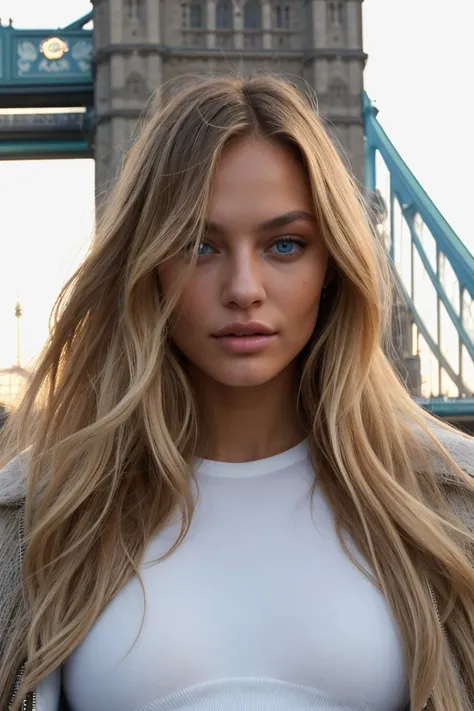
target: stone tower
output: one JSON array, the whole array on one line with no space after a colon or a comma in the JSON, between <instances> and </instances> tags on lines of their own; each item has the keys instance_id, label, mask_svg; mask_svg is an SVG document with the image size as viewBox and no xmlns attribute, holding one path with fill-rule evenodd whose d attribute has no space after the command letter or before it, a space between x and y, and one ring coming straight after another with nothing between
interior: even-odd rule
<instances>
[{"instance_id":1,"label":"stone tower","mask_svg":"<svg viewBox=\"0 0 474 711\"><path fill-rule=\"evenodd\" d=\"M365 57L362 47L362 0L198 0L191 2L176 0L94 0L95 77L97 125L95 139L96 181L98 192L102 192L115 177L123 154L130 144L134 127L148 98L165 82L183 73L196 73L237 71L241 74L268 70L302 78L316 90L320 109L357 178L363 181L364 145L361 103Z\"/></svg>"}]
</instances>

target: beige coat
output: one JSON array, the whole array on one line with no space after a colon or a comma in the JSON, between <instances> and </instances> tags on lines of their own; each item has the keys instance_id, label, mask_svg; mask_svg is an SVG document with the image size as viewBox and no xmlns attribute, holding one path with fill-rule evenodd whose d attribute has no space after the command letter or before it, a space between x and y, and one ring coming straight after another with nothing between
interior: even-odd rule
<instances>
[{"instance_id":1,"label":"beige coat","mask_svg":"<svg viewBox=\"0 0 474 711\"><path fill-rule=\"evenodd\" d=\"M9 645L17 616L14 612L24 603L21 591L20 566L20 523L26 488L26 480L28 464L28 452L24 454L9 463L4 469L0 470L0 665L4 659L5 651ZM453 486L453 477L440 459L436 459L435 466L440 478L444 482L446 492L457 514L470 530L474 532L474 495L470 493L462 493L458 488ZM445 445L456 462L465 472L474 478L474 439L466 439L455 433L447 432L441 429L436 429L437 438ZM5 690L0 690L0 711L5 711L8 707L8 700L3 694ZM465 710L474 711L474 699Z\"/></svg>"}]
</instances>

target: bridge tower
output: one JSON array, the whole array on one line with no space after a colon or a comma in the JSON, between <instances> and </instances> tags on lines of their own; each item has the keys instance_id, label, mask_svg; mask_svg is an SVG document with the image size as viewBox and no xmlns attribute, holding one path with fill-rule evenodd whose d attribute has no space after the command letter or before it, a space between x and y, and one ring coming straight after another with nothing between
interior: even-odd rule
<instances>
[{"instance_id":1,"label":"bridge tower","mask_svg":"<svg viewBox=\"0 0 474 711\"><path fill-rule=\"evenodd\" d=\"M365 56L362 46L362 0L198 0L190 3L177 0L92 0L94 5L95 103L97 121L95 148L97 189L100 194L115 177L123 154L129 145L136 124L149 97L166 82L182 74L237 71L242 74L268 70L290 75L308 83L316 90L322 115L326 118L351 168L362 185L364 166L364 135L361 101Z\"/></svg>"}]
</instances>

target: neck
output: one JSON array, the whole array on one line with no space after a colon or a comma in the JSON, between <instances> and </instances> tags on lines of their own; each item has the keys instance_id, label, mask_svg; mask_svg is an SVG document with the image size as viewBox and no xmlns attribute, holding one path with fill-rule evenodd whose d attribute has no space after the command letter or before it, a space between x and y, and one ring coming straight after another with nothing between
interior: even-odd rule
<instances>
[{"instance_id":1,"label":"neck","mask_svg":"<svg viewBox=\"0 0 474 711\"><path fill-rule=\"evenodd\" d=\"M204 458L229 462L239 462L252 461L272 456L284 451L296 445L304 439L306 432L297 415L297 380L296 375L293 370L281 374L271 381L255 387L230 387L211 380L201 374L193 379L204 429L203 448L198 454Z\"/></svg>"}]
</instances>

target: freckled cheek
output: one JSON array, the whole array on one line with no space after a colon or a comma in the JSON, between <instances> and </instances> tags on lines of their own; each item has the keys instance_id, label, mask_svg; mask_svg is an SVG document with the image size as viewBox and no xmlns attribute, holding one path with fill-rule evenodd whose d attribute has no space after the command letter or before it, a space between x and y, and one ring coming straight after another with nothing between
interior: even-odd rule
<instances>
[{"instance_id":1,"label":"freckled cheek","mask_svg":"<svg viewBox=\"0 0 474 711\"><path fill-rule=\"evenodd\" d=\"M191 332L199 331L207 322L212 311L212 303L209 302L209 295L204 285L189 283L185 288L180 297L177 305L175 314L172 320L172 332L178 337L178 331L180 336L185 338L190 336Z\"/></svg>"},{"instance_id":2,"label":"freckled cheek","mask_svg":"<svg viewBox=\"0 0 474 711\"><path fill-rule=\"evenodd\" d=\"M304 278L306 279L286 285L282 288L281 283L277 298L282 309L286 311L291 315L295 317L299 315L305 316L315 310L319 304L322 287L317 279L311 278Z\"/></svg>"},{"instance_id":3,"label":"freckled cheek","mask_svg":"<svg viewBox=\"0 0 474 711\"><path fill-rule=\"evenodd\" d=\"M310 337L316 325L319 307L321 290L317 280L311 278L306 278L291 289L286 289L281 294L280 305L285 315L286 329L287 335L290 339L301 346L302 340L305 341Z\"/></svg>"}]
</instances>

